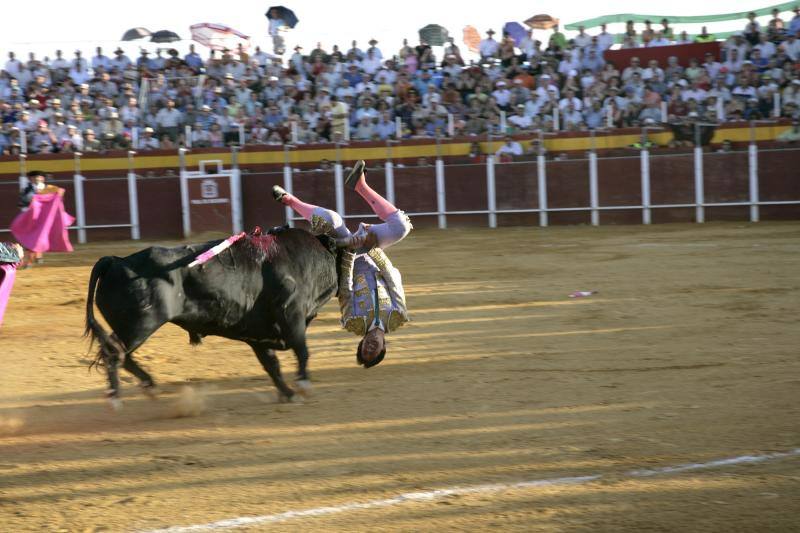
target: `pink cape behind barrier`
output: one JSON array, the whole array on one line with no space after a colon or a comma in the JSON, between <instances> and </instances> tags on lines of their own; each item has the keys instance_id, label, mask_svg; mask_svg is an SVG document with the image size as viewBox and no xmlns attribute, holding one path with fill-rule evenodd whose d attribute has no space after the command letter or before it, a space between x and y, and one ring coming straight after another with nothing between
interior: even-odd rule
<instances>
[{"instance_id":1,"label":"pink cape behind barrier","mask_svg":"<svg viewBox=\"0 0 800 533\"><path fill-rule=\"evenodd\" d=\"M16 216L11 225L12 234L22 246L35 252L72 252L73 248L69 240L67 229L76 219L65 212L62 197L56 194L35 195L28 210L23 212Z\"/></svg>"},{"instance_id":2,"label":"pink cape behind barrier","mask_svg":"<svg viewBox=\"0 0 800 533\"><path fill-rule=\"evenodd\" d=\"M2 325L4 314L10 295L14 283L16 272L16 264L1 263L0 266L0 327Z\"/></svg>"}]
</instances>

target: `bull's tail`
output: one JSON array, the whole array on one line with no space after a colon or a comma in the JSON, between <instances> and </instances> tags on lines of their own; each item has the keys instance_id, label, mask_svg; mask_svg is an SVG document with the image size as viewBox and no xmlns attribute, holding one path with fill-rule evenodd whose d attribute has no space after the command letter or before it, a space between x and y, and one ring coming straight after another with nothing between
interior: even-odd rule
<instances>
[{"instance_id":1,"label":"bull's tail","mask_svg":"<svg viewBox=\"0 0 800 533\"><path fill-rule=\"evenodd\" d=\"M90 351L94 342L98 341L100 348L96 357L91 364L90 367L96 366L104 362L104 351L109 349L115 350L121 355L125 354L125 349L115 335L109 335L102 326L94 317L94 300L97 285L100 279L107 271L114 261L114 257L110 256L100 258L93 268L90 277L87 298L84 337L89 337L90 341L89 348Z\"/></svg>"}]
</instances>

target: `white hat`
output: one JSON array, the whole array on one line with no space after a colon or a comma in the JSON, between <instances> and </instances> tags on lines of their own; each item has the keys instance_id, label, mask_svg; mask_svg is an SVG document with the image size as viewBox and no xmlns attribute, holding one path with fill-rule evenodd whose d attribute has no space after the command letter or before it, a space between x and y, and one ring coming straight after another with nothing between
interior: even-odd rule
<instances>
[{"instance_id":1,"label":"white hat","mask_svg":"<svg viewBox=\"0 0 800 533\"><path fill-rule=\"evenodd\" d=\"M503 80L501 80L497 82L497 86L505 86L506 84L507 83Z\"/></svg>"}]
</instances>

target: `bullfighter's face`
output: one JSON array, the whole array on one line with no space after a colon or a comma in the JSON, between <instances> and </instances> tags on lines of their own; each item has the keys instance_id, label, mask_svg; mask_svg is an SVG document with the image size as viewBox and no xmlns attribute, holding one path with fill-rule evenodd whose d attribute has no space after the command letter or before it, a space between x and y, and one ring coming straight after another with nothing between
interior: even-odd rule
<instances>
[{"instance_id":1,"label":"bullfighter's face","mask_svg":"<svg viewBox=\"0 0 800 533\"><path fill-rule=\"evenodd\" d=\"M367 365L378 357L385 347L385 342L384 331L379 328L375 328L367 333L364 337L362 347L361 357L363 361Z\"/></svg>"}]
</instances>

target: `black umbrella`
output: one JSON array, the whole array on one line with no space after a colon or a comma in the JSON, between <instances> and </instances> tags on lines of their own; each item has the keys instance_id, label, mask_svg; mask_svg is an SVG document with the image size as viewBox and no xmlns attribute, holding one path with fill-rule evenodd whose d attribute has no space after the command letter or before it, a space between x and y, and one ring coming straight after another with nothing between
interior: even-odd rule
<instances>
[{"instance_id":1,"label":"black umbrella","mask_svg":"<svg viewBox=\"0 0 800 533\"><path fill-rule=\"evenodd\" d=\"M168 43L182 40L176 33L169 31L165 30L161 30L153 33L150 40L151 42L160 43Z\"/></svg>"},{"instance_id":2,"label":"black umbrella","mask_svg":"<svg viewBox=\"0 0 800 533\"><path fill-rule=\"evenodd\" d=\"M130 41L140 39L151 35L150 31L142 27L138 27L127 30L124 34L122 38L123 41Z\"/></svg>"},{"instance_id":3,"label":"black umbrella","mask_svg":"<svg viewBox=\"0 0 800 533\"><path fill-rule=\"evenodd\" d=\"M440 25L434 24L430 24L419 30L419 38L431 46L441 46L445 44L449 37L449 33L447 29Z\"/></svg>"},{"instance_id":4,"label":"black umbrella","mask_svg":"<svg viewBox=\"0 0 800 533\"><path fill-rule=\"evenodd\" d=\"M298 22L298 18L292 10L283 6L271 6L265 14L268 19L279 19L283 21L284 25L290 28L294 28Z\"/></svg>"}]
</instances>

